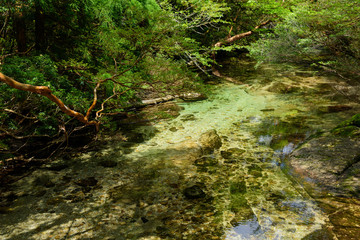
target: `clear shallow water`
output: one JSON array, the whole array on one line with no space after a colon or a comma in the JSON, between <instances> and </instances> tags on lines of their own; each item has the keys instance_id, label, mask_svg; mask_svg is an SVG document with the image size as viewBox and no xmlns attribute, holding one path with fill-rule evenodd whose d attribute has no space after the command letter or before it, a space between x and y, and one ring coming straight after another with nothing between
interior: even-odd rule
<instances>
[{"instance_id":1,"label":"clear shallow water","mask_svg":"<svg viewBox=\"0 0 360 240\"><path fill-rule=\"evenodd\" d=\"M176 119L159 121L147 126L141 126L131 131L145 138L140 144L113 140L100 151L81 154L71 159L60 159L37 170L8 187L1 195L14 198L5 213L0 215L0 236L5 239L216 239L302 239L329 224L327 216L301 186L289 180L282 170L281 158L307 137L322 129L330 129L353 112L323 113L319 107L345 102L323 86L334 80L321 76L298 77L295 73L303 70L266 66L256 71L244 72L241 65L232 65L233 69L225 71L232 77L244 82L244 86L226 83L216 86L213 94L205 101L188 103L178 102L184 109ZM215 129L222 140L222 147L211 154L202 157L197 141L201 134L210 129ZM276 82L285 83L300 89L280 94L268 90ZM60 170L53 170L55 164L67 166ZM225 154L231 149L235 149L231 158ZM354 105L354 113L358 107Z\"/></svg>"}]
</instances>

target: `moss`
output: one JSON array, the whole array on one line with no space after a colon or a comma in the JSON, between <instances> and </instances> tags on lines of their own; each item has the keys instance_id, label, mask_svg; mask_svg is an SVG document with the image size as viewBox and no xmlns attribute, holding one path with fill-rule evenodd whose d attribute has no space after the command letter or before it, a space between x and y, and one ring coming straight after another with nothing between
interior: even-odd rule
<instances>
[{"instance_id":1,"label":"moss","mask_svg":"<svg viewBox=\"0 0 360 240\"><path fill-rule=\"evenodd\" d=\"M334 129L343 127L348 126L353 126L360 127L360 114L356 114L354 115L349 119L344 121L338 125L338 126Z\"/></svg>"},{"instance_id":2,"label":"moss","mask_svg":"<svg viewBox=\"0 0 360 240\"><path fill-rule=\"evenodd\" d=\"M246 185L245 181L241 181L237 182L231 182L230 185L230 193L233 194L246 193Z\"/></svg>"},{"instance_id":3,"label":"moss","mask_svg":"<svg viewBox=\"0 0 360 240\"><path fill-rule=\"evenodd\" d=\"M351 120L350 118L351 122L351 125L355 126L360 127L360 114L355 114L357 115L352 116Z\"/></svg>"},{"instance_id":4,"label":"moss","mask_svg":"<svg viewBox=\"0 0 360 240\"><path fill-rule=\"evenodd\" d=\"M248 208L249 208L249 206L245 197L241 194L237 194L235 195L231 195L231 200L230 209L231 211L236 213L237 212L241 212L241 210Z\"/></svg>"},{"instance_id":5,"label":"moss","mask_svg":"<svg viewBox=\"0 0 360 240\"><path fill-rule=\"evenodd\" d=\"M353 136L357 134L360 126L360 114L356 114L351 117L351 118L340 123L338 126L331 130L331 133L335 134L333 135L344 136Z\"/></svg>"},{"instance_id":6,"label":"moss","mask_svg":"<svg viewBox=\"0 0 360 240\"><path fill-rule=\"evenodd\" d=\"M274 143L271 143L271 147L276 150L281 149L282 149L289 144L289 141L286 139L282 139L278 141L274 141Z\"/></svg>"},{"instance_id":7,"label":"moss","mask_svg":"<svg viewBox=\"0 0 360 240\"><path fill-rule=\"evenodd\" d=\"M350 126L352 125L348 126L334 128L331 132L335 135L340 136L351 136L355 133L354 132L358 130L358 127L354 126Z\"/></svg>"}]
</instances>

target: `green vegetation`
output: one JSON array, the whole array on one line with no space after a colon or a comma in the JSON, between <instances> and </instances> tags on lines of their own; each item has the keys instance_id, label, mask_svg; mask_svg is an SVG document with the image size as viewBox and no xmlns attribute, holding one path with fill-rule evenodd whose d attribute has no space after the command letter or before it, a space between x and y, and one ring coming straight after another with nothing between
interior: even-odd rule
<instances>
[{"instance_id":1,"label":"green vegetation","mask_svg":"<svg viewBox=\"0 0 360 240\"><path fill-rule=\"evenodd\" d=\"M357 136L359 135L360 119L360 114L355 114L355 115L350 118L351 119L346 120L341 123L331 131L334 135L344 136L348 136L352 137Z\"/></svg>"},{"instance_id":2,"label":"green vegetation","mask_svg":"<svg viewBox=\"0 0 360 240\"><path fill-rule=\"evenodd\" d=\"M359 77L359 71L360 67L359 63L360 55L359 49L360 43L360 24L358 20L358 13L360 9L360 2L355 0L346 1L342 0L319 0L317 1L300 1L297 5L292 7L292 11L287 14L283 15L283 20L277 23L274 29L268 33L264 33L261 40L253 43L249 48L251 55L256 58L259 62L267 61L284 62L294 62L299 63L304 62L324 67L333 71L353 77Z\"/></svg>"}]
</instances>

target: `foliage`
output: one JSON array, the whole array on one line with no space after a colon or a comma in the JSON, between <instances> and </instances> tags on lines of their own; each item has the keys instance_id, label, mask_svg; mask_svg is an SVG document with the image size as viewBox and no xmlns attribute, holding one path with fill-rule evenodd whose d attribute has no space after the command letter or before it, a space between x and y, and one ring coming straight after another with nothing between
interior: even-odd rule
<instances>
[{"instance_id":1,"label":"foliage","mask_svg":"<svg viewBox=\"0 0 360 240\"><path fill-rule=\"evenodd\" d=\"M285 16L284 21L279 22L272 33L264 34L263 39L253 44L249 47L252 56L256 58L259 62L268 61L287 61L298 62L305 61L332 68L345 73L356 74L360 69L359 61L360 55L359 49L360 43L360 25L358 19L358 13L360 9L360 3L357 1L350 1L336 0L328 1L320 0L313 3L306 2L298 5L294 8L293 12Z\"/></svg>"},{"instance_id":2,"label":"foliage","mask_svg":"<svg viewBox=\"0 0 360 240\"><path fill-rule=\"evenodd\" d=\"M103 121L112 121L108 114L118 112L142 98L204 90L199 72L209 73L214 63L213 52L218 51L234 51L256 41L249 47L251 55L260 61L311 61L323 65L340 67L355 72L358 64L360 44L359 24L357 13L360 9L358 1L333 0L329 1L321 0L316 1L296 0L283 1L245 0L66 0L5 0L0 3L0 56L0 70L5 74L23 83L48 86L68 107L84 114L93 101L95 85L97 92L97 101L93 112L101 110L101 115L91 114L91 118L99 117ZM30 116L40 120L32 127L26 128L28 133L56 133L61 125L69 120L48 99L0 85L0 90L4 93L0 97L0 109L9 109L18 113L18 118L8 111L0 111L1 117L0 124L10 130L20 129L19 125L26 123L19 115ZM256 26L270 19L272 24L255 32L251 37L226 46L214 47L215 43L230 36L252 30Z\"/></svg>"},{"instance_id":3,"label":"foliage","mask_svg":"<svg viewBox=\"0 0 360 240\"><path fill-rule=\"evenodd\" d=\"M59 97L70 106L80 111L84 111L89 104L88 98L90 93L81 91L73 87L73 86L66 76L63 76L58 73L56 64L52 61L48 55L38 55L40 56L21 57L15 56L7 58L1 69L2 73L12 76L21 82L27 83L32 85L51 86L54 94ZM24 92L10 88L5 85L0 85L0 91L6 93L0 96L0 101L3 105L16 110L17 112L34 116L39 120L41 124L40 128L37 128L36 132L54 134L59 124L56 117L63 121L67 118L62 114L58 114L56 108L53 107L51 102L47 99L32 93ZM7 123L11 129L18 129L19 127L17 121L9 116L4 115L3 121L7 121Z\"/></svg>"},{"instance_id":4,"label":"foliage","mask_svg":"<svg viewBox=\"0 0 360 240\"><path fill-rule=\"evenodd\" d=\"M190 71L188 67L196 70L200 66L210 66L211 60L210 55L205 54L209 46L202 46L194 37L194 32L208 29L222 21L223 12L227 11L225 4L210 0L204 1L184 0L180 1L154 0L49 0L31 0L25 1L8 0L0 2L0 22L4 23L0 28L0 71L22 83L41 86L49 86L53 93L70 108L81 113L85 113L93 101L95 85L101 83L97 90L97 101L94 112L98 111L104 107L102 122L111 121L110 117L105 114L119 112L139 99L150 95L155 97L171 93L175 94L191 90L200 90L201 82L197 73ZM0 95L1 120L0 124L8 131L18 134L54 134L59 131L59 127L69 122L69 117L63 115L55 105L44 97L10 88L2 83L0 89L4 94ZM94 118L95 113L89 117Z\"/></svg>"}]
</instances>

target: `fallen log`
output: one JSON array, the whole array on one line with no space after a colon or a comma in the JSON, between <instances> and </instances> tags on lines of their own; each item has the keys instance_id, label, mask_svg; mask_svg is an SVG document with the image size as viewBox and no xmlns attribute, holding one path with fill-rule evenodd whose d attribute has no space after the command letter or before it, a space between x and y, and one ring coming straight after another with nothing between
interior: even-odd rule
<instances>
[{"instance_id":1,"label":"fallen log","mask_svg":"<svg viewBox=\"0 0 360 240\"><path fill-rule=\"evenodd\" d=\"M139 103L131 107L143 107L151 105L155 105L161 103L171 101L178 98L188 102L195 101L199 101L207 99L208 98L204 95L200 93L193 92L191 93L186 93L175 95L168 95L164 97L162 97L150 99L143 100Z\"/></svg>"}]
</instances>

